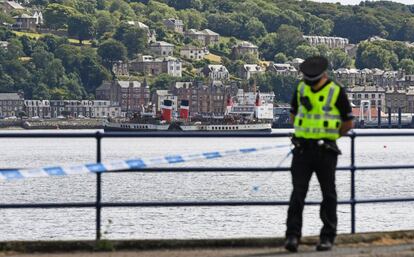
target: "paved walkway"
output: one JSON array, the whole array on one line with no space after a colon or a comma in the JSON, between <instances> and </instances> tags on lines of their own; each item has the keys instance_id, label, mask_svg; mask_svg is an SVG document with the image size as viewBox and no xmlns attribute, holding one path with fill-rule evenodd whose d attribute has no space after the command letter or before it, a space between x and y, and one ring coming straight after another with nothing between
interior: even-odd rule
<instances>
[{"instance_id":1,"label":"paved walkway","mask_svg":"<svg viewBox=\"0 0 414 257\"><path fill-rule=\"evenodd\" d=\"M252 248L210 249L188 250L164 250L140 251L98 252L60 253L62 254L21 254L10 252L4 253L0 253L0 256L27 257L32 256L40 257L44 256L63 257L138 257L251 257L305 257L361 257L414 257L414 241L411 243L383 246L369 245L339 246L335 247L333 251L327 252L316 252L313 246L301 246L299 252L295 254L288 253L282 248Z\"/></svg>"}]
</instances>

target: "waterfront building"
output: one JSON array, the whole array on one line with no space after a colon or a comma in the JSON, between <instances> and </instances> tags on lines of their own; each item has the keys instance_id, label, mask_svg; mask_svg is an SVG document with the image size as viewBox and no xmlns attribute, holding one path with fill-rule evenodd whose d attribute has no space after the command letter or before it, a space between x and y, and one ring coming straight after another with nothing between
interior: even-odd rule
<instances>
[{"instance_id":1,"label":"waterfront building","mask_svg":"<svg viewBox=\"0 0 414 257\"><path fill-rule=\"evenodd\" d=\"M32 118L32 117L47 118L51 118L51 114L50 101L48 100L24 100L24 113L25 111L27 117Z\"/></svg>"},{"instance_id":2,"label":"waterfront building","mask_svg":"<svg viewBox=\"0 0 414 257\"><path fill-rule=\"evenodd\" d=\"M90 116L92 118L109 118L107 117L113 118L122 117L121 107L119 106L111 106L111 102L110 101L100 100L93 100L92 103L91 111Z\"/></svg>"},{"instance_id":3,"label":"waterfront building","mask_svg":"<svg viewBox=\"0 0 414 257\"><path fill-rule=\"evenodd\" d=\"M19 116L19 112L20 113L24 111L24 98L22 94L18 93L0 93L0 116L3 117L8 117Z\"/></svg>"},{"instance_id":4,"label":"waterfront building","mask_svg":"<svg viewBox=\"0 0 414 257\"><path fill-rule=\"evenodd\" d=\"M400 108L403 113L405 113L409 112L408 95L406 94L410 92L410 99L412 99L412 95L414 95L414 91L413 93L412 90L406 89L398 89L397 87L393 87L395 88L388 89L385 94L385 100L387 109L385 110L388 114L388 108L390 108L391 113L397 113ZM411 105L413 105L413 102L411 102Z\"/></svg>"},{"instance_id":5,"label":"waterfront building","mask_svg":"<svg viewBox=\"0 0 414 257\"><path fill-rule=\"evenodd\" d=\"M161 111L164 100L171 100L172 104L172 112L175 113L178 111L178 97L175 95L169 90L156 90L153 101L156 105L156 111L160 112Z\"/></svg>"},{"instance_id":6,"label":"waterfront building","mask_svg":"<svg viewBox=\"0 0 414 257\"><path fill-rule=\"evenodd\" d=\"M377 108L379 107L384 108L385 104L385 89L381 87L377 86L354 86L356 87L349 88L347 92L348 98L349 100L354 106L359 107L361 104L361 102L369 102L371 107L373 108Z\"/></svg>"},{"instance_id":7,"label":"waterfront building","mask_svg":"<svg viewBox=\"0 0 414 257\"><path fill-rule=\"evenodd\" d=\"M210 115L223 115L226 111L226 102L228 97L232 98L236 96L238 91L238 88L236 84L225 84L221 81L212 81L207 84L201 83L197 83L196 87L193 88L192 93L190 107L190 111L193 115L197 114Z\"/></svg>"},{"instance_id":8,"label":"waterfront building","mask_svg":"<svg viewBox=\"0 0 414 257\"><path fill-rule=\"evenodd\" d=\"M101 86L96 89L96 96L97 100L105 100L110 101L111 106L120 106L122 112L131 114L132 113L141 112L143 107L145 107L149 104L150 100L150 92L149 87L145 79L144 82L132 81L104 81Z\"/></svg>"},{"instance_id":9,"label":"waterfront building","mask_svg":"<svg viewBox=\"0 0 414 257\"><path fill-rule=\"evenodd\" d=\"M259 95L259 104L267 104L269 103L273 104L275 99L275 95L274 92L269 92L265 93L259 92L246 92L242 89L239 89L235 98L236 98L236 102L241 105L255 105L256 103L257 98Z\"/></svg>"},{"instance_id":10,"label":"waterfront building","mask_svg":"<svg viewBox=\"0 0 414 257\"><path fill-rule=\"evenodd\" d=\"M50 110L51 116L52 118L56 118L61 116L80 117L90 117L91 113L91 108L93 104L92 101L88 100L50 100Z\"/></svg>"}]
</instances>

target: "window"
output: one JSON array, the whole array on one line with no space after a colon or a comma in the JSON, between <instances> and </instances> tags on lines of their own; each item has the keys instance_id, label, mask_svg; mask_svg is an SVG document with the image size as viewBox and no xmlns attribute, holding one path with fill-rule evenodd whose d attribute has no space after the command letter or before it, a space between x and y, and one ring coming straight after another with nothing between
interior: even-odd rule
<instances>
[{"instance_id":1,"label":"window","mask_svg":"<svg viewBox=\"0 0 414 257\"><path fill-rule=\"evenodd\" d=\"M376 94L372 94L371 97L374 98L376 97Z\"/></svg>"}]
</instances>

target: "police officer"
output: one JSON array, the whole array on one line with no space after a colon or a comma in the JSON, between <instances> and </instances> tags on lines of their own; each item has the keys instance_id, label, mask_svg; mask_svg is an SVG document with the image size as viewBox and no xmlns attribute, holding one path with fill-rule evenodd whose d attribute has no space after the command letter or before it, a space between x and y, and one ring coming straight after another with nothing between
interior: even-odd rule
<instances>
[{"instance_id":1,"label":"police officer","mask_svg":"<svg viewBox=\"0 0 414 257\"><path fill-rule=\"evenodd\" d=\"M293 151L293 158L291 168L293 191L291 195L288 212L285 249L296 253L301 236L302 218L305 199L312 173L315 172L321 188L323 199L320 208L320 217L323 223L320 235L320 240L316 248L319 252L332 249L336 235L337 221L337 197L335 183L335 173L337 162L337 157L340 152L335 141L341 136L346 134L352 127L352 110L344 89L336 83L330 80L327 74L328 62L325 58L317 56L306 59L300 66L300 70L303 74L303 78L294 93L291 104L291 116L294 123L295 132L292 141L295 147Z\"/></svg>"}]
</instances>

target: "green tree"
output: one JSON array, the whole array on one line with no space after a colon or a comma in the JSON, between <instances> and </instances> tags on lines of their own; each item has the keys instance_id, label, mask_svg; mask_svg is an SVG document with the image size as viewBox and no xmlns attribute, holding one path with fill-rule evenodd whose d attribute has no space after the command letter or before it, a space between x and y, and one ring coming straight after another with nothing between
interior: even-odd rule
<instances>
[{"instance_id":1,"label":"green tree","mask_svg":"<svg viewBox=\"0 0 414 257\"><path fill-rule=\"evenodd\" d=\"M111 33L115 31L116 24L111 15L108 11L100 11L98 14L97 20L96 23L96 29L97 35L98 37L102 37L105 33Z\"/></svg>"},{"instance_id":2,"label":"green tree","mask_svg":"<svg viewBox=\"0 0 414 257\"><path fill-rule=\"evenodd\" d=\"M114 36L114 38L123 43L126 47L128 51L128 56L131 58L138 53L144 51L146 48L148 40L147 32L146 31L135 26L132 26L128 24L122 24L117 30Z\"/></svg>"},{"instance_id":3,"label":"green tree","mask_svg":"<svg viewBox=\"0 0 414 257\"><path fill-rule=\"evenodd\" d=\"M194 9L201 10L202 4L200 0L169 0L168 3L168 4L176 9L180 10L183 9Z\"/></svg>"},{"instance_id":4,"label":"green tree","mask_svg":"<svg viewBox=\"0 0 414 257\"><path fill-rule=\"evenodd\" d=\"M69 17L73 16L78 13L74 8L66 6L59 4L49 4L46 8L44 12L45 25L50 28L57 29L63 28L63 27L67 25Z\"/></svg>"},{"instance_id":5,"label":"green tree","mask_svg":"<svg viewBox=\"0 0 414 257\"><path fill-rule=\"evenodd\" d=\"M346 14L338 17L335 21L335 25L333 31L334 34L342 37L349 38L352 43L357 43L361 41L369 38L373 36L381 36L384 28L379 20L375 17L371 15L367 14L362 14L352 15Z\"/></svg>"},{"instance_id":6,"label":"green tree","mask_svg":"<svg viewBox=\"0 0 414 257\"><path fill-rule=\"evenodd\" d=\"M330 68L335 70L341 68L350 68L351 64L352 64L352 60L348 55L347 53L340 49L333 49L331 53L329 54L328 59L330 63Z\"/></svg>"},{"instance_id":7,"label":"green tree","mask_svg":"<svg viewBox=\"0 0 414 257\"><path fill-rule=\"evenodd\" d=\"M82 44L84 40L92 39L94 37L95 33L95 21L90 15L86 15L78 14L79 15L74 15L69 17L68 22L68 35L74 37L78 39L80 44Z\"/></svg>"},{"instance_id":8,"label":"green tree","mask_svg":"<svg viewBox=\"0 0 414 257\"><path fill-rule=\"evenodd\" d=\"M102 43L99 47L97 51L99 56L100 56L104 64L108 69L112 71L112 67L114 63L118 61L122 61L126 60L127 51L125 46L120 42L112 39L110 39L103 42Z\"/></svg>"},{"instance_id":9,"label":"green tree","mask_svg":"<svg viewBox=\"0 0 414 257\"><path fill-rule=\"evenodd\" d=\"M295 50L295 57L305 59L314 56L319 56L320 54L319 50L315 47L307 45L299 45Z\"/></svg>"},{"instance_id":10,"label":"green tree","mask_svg":"<svg viewBox=\"0 0 414 257\"><path fill-rule=\"evenodd\" d=\"M414 61L411 59L404 59L402 60L401 60L399 64L399 68L403 69L406 73L412 75L410 74L414 74Z\"/></svg>"},{"instance_id":11,"label":"green tree","mask_svg":"<svg viewBox=\"0 0 414 257\"><path fill-rule=\"evenodd\" d=\"M285 54L281 53L277 53L274 58L274 61L277 63L285 63L289 60L288 59Z\"/></svg>"}]
</instances>

